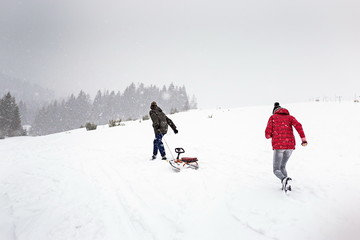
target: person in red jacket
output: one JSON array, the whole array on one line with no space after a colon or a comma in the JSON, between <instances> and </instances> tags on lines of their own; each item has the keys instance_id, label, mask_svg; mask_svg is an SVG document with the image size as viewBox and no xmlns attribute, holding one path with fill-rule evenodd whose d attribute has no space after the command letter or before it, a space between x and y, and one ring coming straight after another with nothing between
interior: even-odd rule
<instances>
[{"instance_id":1,"label":"person in red jacket","mask_svg":"<svg viewBox=\"0 0 360 240\"><path fill-rule=\"evenodd\" d=\"M281 180L282 185L282 189L286 191L291 189L291 178L287 176L286 165L292 153L295 148L296 141L293 132L293 126L300 136L302 142L302 146L306 146L307 142L302 126L294 117L290 115L288 109L282 108L278 102L274 103L273 115L269 118L265 132L265 137L268 139L272 138L272 146L274 151L273 156L273 171L276 176Z\"/></svg>"}]
</instances>

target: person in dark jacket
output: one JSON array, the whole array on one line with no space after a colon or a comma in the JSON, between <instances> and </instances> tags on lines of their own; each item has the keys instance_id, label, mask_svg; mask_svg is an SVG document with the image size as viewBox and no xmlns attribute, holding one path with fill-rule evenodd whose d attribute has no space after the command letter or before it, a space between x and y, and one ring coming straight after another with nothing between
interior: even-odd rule
<instances>
[{"instance_id":1,"label":"person in dark jacket","mask_svg":"<svg viewBox=\"0 0 360 240\"><path fill-rule=\"evenodd\" d=\"M155 138L153 142L153 151L152 160L156 159L159 150L162 157L162 160L167 160L164 146L162 140L163 136L167 133L168 129L168 126L170 126L176 135L178 131L175 125L172 120L165 115L160 107L158 107L156 102L154 100L151 104L150 109L151 109L149 113L151 119L153 123L152 125L154 130L155 136Z\"/></svg>"},{"instance_id":2,"label":"person in dark jacket","mask_svg":"<svg viewBox=\"0 0 360 240\"><path fill-rule=\"evenodd\" d=\"M272 138L272 146L274 151L273 158L273 171L276 176L281 180L283 190L291 190L291 178L287 176L286 165L292 153L295 148L295 138L293 132L293 126L300 136L302 142L302 146L306 146L307 142L302 126L294 117L290 115L288 109L282 108L278 102L275 102L273 110L273 115L269 118L265 132L265 137L268 139Z\"/></svg>"}]
</instances>

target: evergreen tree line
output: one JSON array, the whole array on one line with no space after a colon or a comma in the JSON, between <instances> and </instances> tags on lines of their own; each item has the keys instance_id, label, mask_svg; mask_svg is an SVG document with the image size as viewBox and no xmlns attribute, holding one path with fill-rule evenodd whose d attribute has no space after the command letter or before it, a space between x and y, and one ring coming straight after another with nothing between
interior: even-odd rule
<instances>
[{"instance_id":1,"label":"evergreen tree line","mask_svg":"<svg viewBox=\"0 0 360 240\"><path fill-rule=\"evenodd\" d=\"M142 84L136 85L133 83L127 87L123 93L111 91L98 91L93 101L91 100L90 95L82 91L76 96L72 94L68 99L60 101L54 101L39 110L32 125L31 132L34 135L41 135L54 133L74 129L83 126L88 122L99 124L107 124L111 120L119 119L124 120L138 119L148 115L151 101L156 101L165 113L172 113L197 108L196 100L194 96L190 100L185 87L178 87L171 83L168 88L165 86L161 89L152 85L147 87Z\"/></svg>"},{"instance_id":2,"label":"evergreen tree line","mask_svg":"<svg viewBox=\"0 0 360 240\"><path fill-rule=\"evenodd\" d=\"M12 97L16 98L20 113L21 117L21 123L24 125L31 125L34 119L36 114L43 105L55 99L55 94L52 90L46 89L36 84L33 84L7 75L0 72L0 98L10 92Z\"/></svg>"},{"instance_id":3,"label":"evergreen tree line","mask_svg":"<svg viewBox=\"0 0 360 240\"><path fill-rule=\"evenodd\" d=\"M10 93L7 93L4 97L0 99L0 139L7 137L26 135L26 131L22 128L21 119L18 105L16 104L15 97L12 97Z\"/></svg>"}]
</instances>

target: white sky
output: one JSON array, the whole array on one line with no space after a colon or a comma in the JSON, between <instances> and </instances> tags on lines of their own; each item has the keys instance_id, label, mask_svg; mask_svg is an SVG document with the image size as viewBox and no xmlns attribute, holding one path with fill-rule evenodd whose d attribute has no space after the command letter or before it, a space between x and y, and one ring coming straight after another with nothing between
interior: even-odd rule
<instances>
[{"instance_id":1,"label":"white sky","mask_svg":"<svg viewBox=\"0 0 360 240\"><path fill-rule=\"evenodd\" d=\"M285 102L306 101L312 98L341 96L345 99L352 99L355 95L360 95L360 2L355 0L211 0L133 0L129 1L115 0L53 0L0 0L0 72L48 87L65 96L83 89L92 94L99 89L122 90L132 82L158 85L160 87L165 84L185 85L189 94L195 94L200 107L232 107L259 104L271 104L275 101Z\"/></svg>"}]
</instances>

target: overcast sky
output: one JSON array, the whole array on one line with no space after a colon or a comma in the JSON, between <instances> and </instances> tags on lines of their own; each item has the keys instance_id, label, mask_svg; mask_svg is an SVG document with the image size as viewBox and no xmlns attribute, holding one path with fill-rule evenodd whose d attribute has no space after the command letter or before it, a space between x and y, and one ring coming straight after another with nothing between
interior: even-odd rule
<instances>
[{"instance_id":1,"label":"overcast sky","mask_svg":"<svg viewBox=\"0 0 360 240\"><path fill-rule=\"evenodd\" d=\"M219 107L231 107L260 104L271 104L275 101L286 102L307 101L312 98L341 96L349 100L360 93L360 1L355 0L170 0L36 0L0 0L0 72L54 89L59 95L67 96L82 89L92 94L99 89L122 90L132 82L159 85L185 85L189 94L196 94L200 108Z\"/></svg>"}]
</instances>

